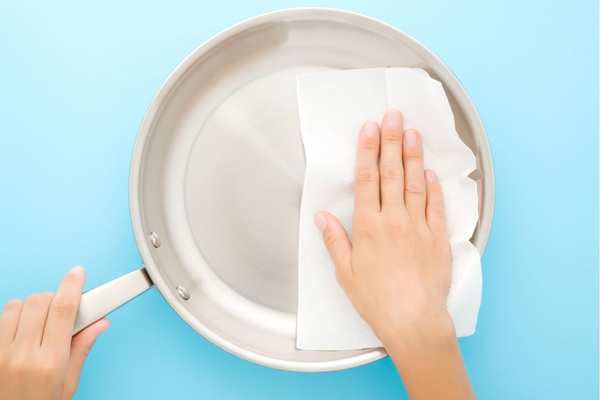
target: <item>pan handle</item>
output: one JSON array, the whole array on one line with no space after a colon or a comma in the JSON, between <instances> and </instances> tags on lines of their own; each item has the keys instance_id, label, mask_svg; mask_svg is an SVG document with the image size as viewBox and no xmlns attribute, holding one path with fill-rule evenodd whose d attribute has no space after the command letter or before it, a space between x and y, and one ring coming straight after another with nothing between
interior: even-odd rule
<instances>
[{"instance_id":1,"label":"pan handle","mask_svg":"<svg viewBox=\"0 0 600 400\"><path fill-rule=\"evenodd\" d=\"M85 292L82 296L73 332L74 335L83 329L134 298L154 285L145 268L142 267L95 288Z\"/></svg>"}]
</instances>

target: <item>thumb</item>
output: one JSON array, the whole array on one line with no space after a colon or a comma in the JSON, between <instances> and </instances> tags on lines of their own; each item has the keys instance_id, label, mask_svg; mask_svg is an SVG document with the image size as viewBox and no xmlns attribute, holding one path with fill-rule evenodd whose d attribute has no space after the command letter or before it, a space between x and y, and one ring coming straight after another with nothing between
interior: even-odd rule
<instances>
[{"instance_id":1,"label":"thumb","mask_svg":"<svg viewBox=\"0 0 600 400\"><path fill-rule=\"evenodd\" d=\"M70 399L74 393L78 385L82 368L87 357L98 336L110 326L110 321L104 318L97 321L83 330L72 338L69 365L63 393L63 399Z\"/></svg>"},{"instance_id":2,"label":"thumb","mask_svg":"<svg viewBox=\"0 0 600 400\"><path fill-rule=\"evenodd\" d=\"M352 274L351 259L352 245L344 228L336 217L326 212L320 211L315 215L315 223L322 233L324 243L335 265L337 282L344 288L346 288L347 283Z\"/></svg>"}]
</instances>

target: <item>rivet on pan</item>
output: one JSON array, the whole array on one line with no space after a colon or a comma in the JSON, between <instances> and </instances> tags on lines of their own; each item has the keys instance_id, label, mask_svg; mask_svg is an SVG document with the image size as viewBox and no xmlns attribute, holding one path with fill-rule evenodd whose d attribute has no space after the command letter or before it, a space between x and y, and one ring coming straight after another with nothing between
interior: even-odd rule
<instances>
[{"instance_id":1,"label":"rivet on pan","mask_svg":"<svg viewBox=\"0 0 600 400\"><path fill-rule=\"evenodd\" d=\"M482 179L482 174L480 170L477 169L473 171L469 174L469 177L473 180L477 181Z\"/></svg>"},{"instance_id":2,"label":"rivet on pan","mask_svg":"<svg viewBox=\"0 0 600 400\"><path fill-rule=\"evenodd\" d=\"M181 299L186 300L186 301L190 299L191 297L191 296L185 287L178 285L177 287L176 285L176 290Z\"/></svg>"},{"instance_id":3,"label":"rivet on pan","mask_svg":"<svg viewBox=\"0 0 600 400\"><path fill-rule=\"evenodd\" d=\"M152 242L153 247L158 248L161 246L161 242L156 232L151 232L149 236L150 238L151 244Z\"/></svg>"}]
</instances>

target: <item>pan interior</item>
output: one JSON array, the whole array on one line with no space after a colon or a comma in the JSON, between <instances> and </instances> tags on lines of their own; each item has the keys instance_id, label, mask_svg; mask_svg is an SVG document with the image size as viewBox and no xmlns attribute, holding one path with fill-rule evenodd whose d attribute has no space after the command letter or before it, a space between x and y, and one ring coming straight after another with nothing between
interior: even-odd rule
<instances>
[{"instance_id":1,"label":"pan interior","mask_svg":"<svg viewBox=\"0 0 600 400\"><path fill-rule=\"evenodd\" d=\"M473 126L454 96L458 84L437 60L393 29L356 15L332 12L304 10L271 17L214 41L210 50L194 54L157 110L142 157L141 177L142 221L146 232L157 232L163 245L158 249L150 248L153 264L148 267L162 291L172 293L167 298L190 324L229 350L238 348L261 357L303 363L334 361L365 355L370 351L329 352L299 351L295 349L295 316L297 300L297 229L304 168L304 159L296 104L295 75L308 70L359 68L389 66L414 66L424 68L440 80L452 79L452 87L447 91L454 111L458 130L467 144L478 154L478 141ZM192 297L181 302L175 293L175 286L184 286ZM372 360L384 354L370 352Z\"/></svg>"},{"instance_id":2,"label":"pan interior","mask_svg":"<svg viewBox=\"0 0 600 400\"><path fill-rule=\"evenodd\" d=\"M219 278L236 292L253 302L275 310L290 313L295 313L297 286L296 271L297 257L298 217L303 178L304 162L295 105L295 71L304 68L288 68L256 79L239 88L213 111L203 126L190 154L185 186L188 217L198 249Z\"/></svg>"}]
</instances>

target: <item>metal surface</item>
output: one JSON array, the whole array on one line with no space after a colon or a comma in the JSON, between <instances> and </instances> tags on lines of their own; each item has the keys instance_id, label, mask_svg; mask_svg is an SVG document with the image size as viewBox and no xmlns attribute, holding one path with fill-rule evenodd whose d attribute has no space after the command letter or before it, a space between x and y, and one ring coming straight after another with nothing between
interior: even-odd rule
<instances>
[{"instance_id":1,"label":"metal surface","mask_svg":"<svg viewBox=\"0 0 600 400\"><path fill-rule=\"evenodd\" d=\"M142 124L134 152L130 180L130 206L135 237L149 274L167 301L190 326L223 349L254 362L276 368L303 371L337 370L361 365L386 356L382 349L331 352L317 351L300 351L295 348L295 328L298 216L304 164L296 106L295 73L308 70L400 66L422 67L443 83L454 112L458 131L477 156L480 173L480 221L472 240L482 254L488 237L494 209L494 178L491 158L484 130L475 109L457 80L442 62L417 42L390 26L356 14L326 9L295 9L270 13L243 22L208 40L177 67L158 93ZM160 248L155 245L151 232L161 232ZM178 287L185 287L189 300L183 301Z\"/></svg>"},{"instance_id":2,"label":"metal surface","mask_svg":"<svg viewBox=\"0 0 600 400\"><path fill-rule=\"evenodd\" d=\"M180 298L186 301L190 299L191 296L190 295L186 288L180 285L179 285L175 288Z\"/></svg>"},{"instance_id":3,"label":"metal surface","mask_svg":"<svg viewBox=\"0 0 600 400\"><path fill-rule=\"evenodd\" d=\"M86 292L82 297L74 327L73 334L77 333L89 325L103 317L112 311L126 303L153 286L153 284L145 269L140 268Z\"/></svg>"},{"instance_id":4,"label":"metal surface","mask_svg":"<svg viewBox=\"0 0 600 400\"><path fill-rule=\"evenodd\" d=\"M157 233L155 232L151 232L149 236L150 237L150 241L153 246L153 247L158 248L161 246L161 242L159 237Z\"/></svg>"}]
</instances>

